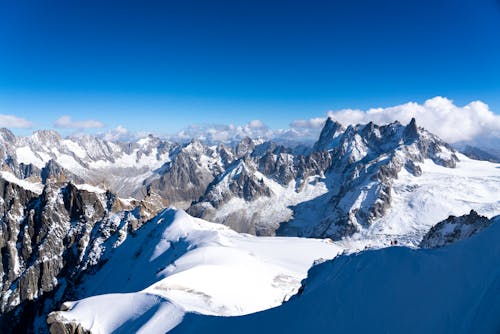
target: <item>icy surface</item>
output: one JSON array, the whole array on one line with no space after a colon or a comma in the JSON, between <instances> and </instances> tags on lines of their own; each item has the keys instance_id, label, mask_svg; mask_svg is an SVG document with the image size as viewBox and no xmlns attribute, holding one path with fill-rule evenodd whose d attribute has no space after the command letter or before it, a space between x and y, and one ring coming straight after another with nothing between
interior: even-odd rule
<instances>
[{"instance_id":1,"label":"icy surface","mask_svg":"<svg viewBox=\"0 0 500 334\"><path fill-rule=\"evenodd\" d=\"M401 244L412 246L417 246L426 232L435 224L451 215L459 216L469 213L472 209L485 216L492 217L500 214L500 165L488 162L470 159L460 154L456 169L439 166L428 160L421 164L422 175L417 177L409 173L406 169L402 169L393 185L392 200L391 207L386 215L367 228L343 241L351 247L362 251L366 246L373 247L383 247L389 245L391 241L396 240Z\"/></svg>"},{"instance_id":2,"label":"icy surface","mask_svg":"<svg viewBox=\"0 0 500 334\"><path fill-rule=\"evenodd\" d=\"M36 182L32 182L25 180L20 179L16 177L16 176L9 172L4 171L0 171L0 177L9 182L14 183L20 186L25 189L29 190L37 194L41 194L43 190L43 184Z\"/></svg>"},{"instance_id":3,"label":"icy surface","mask_svg":"<svg viewBox=\"0 0 500 334\"><path fill-rule=\"evenodd\" d=\"M194 312L204 314L230 316L247 314L278 306L297 292L301 282L316 259L332 259L343 250L328 240L289 238L256 237L237 233L224 226L193 218L181 210L167 209L155 220L143 227L135 237L130 237L118 248L109 261L97 273L82 284L82 292L89 296L98 295L70 304L70 311L56 313L67 321L75 321L97 332L118 329L147 328L152 333L164 333L166 326L175 326L181 317L180 312ZM137 306L127 308L106 306L112 304L114 299L119 303L138 299ZM165 309L172 310L173 315L159 322L156 314Z\"/></svg>"},{"instance_id":4,"label":"icy surface","mask_svg":"<svg viewBox=\"0 0 500 334\"><path fill-rule=\"evenodd\" d=\"M304 284L303 292L289 302L277 308L242 317L227 318L188 314L183 321L172 333L320 333L327 332L350 333L497 333L500 329L500 301L498 297L500 289L500 269L498 260L500 256L500 224L494 224L489 228L470 238L440 249L424 250L414 250L403 247L393 247L346 256L342 256L313 268Z\"/></svg>"}]
</instances>

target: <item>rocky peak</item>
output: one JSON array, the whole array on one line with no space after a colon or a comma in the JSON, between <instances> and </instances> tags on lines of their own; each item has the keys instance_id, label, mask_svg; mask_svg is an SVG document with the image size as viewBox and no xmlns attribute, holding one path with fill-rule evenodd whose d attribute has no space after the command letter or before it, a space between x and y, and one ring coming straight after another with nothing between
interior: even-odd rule
<instances>
[{"instance_id":1,"label":"rocky peak","mask_svg":"<svg viewBox=\"0 0 500 334\"><path fill-rule=\"evenodd\" d=\"M58 164L54 159L50 159L46 164L40 171L40 177L43 184L50 182L54 182L59 183L64 182L70 179L78 183L84 183L83 179L75 175Z\"/></svg>"},{"instance_id":2,"label":"rocky peak","mask_svg":"<svg viewBox=\"0 0 500 334\"><path fill-rule=\"evenodd\" d=\"M9 143L13 144L16 140L16 137L9 129L5 128L0 128L0 138L2 142Z\"/></svg>"},{"instance_id":3,"label":"rocky peak","mask_svg":"<svg viewBox=\"0 0 500 334\"><path fill-rule=\"evenodd\" d=\"M346 130L341 124L329 117L328 117L322 130L319 137L318 141L314 144L313 149L315 151L326 151L331 149L335 146L338 141L337 140L341 134Z\"/></svg>"},{"instance_id":4,"label":"rocky peak","mask_svg":"<svg viewBox=\"0 0 500 334\"><path fill-rule=\"evenodd\" d=\"M410 143L418 139L419 137L419 131L416 123L416 119L412 118L410 122L405 128L403 134L403 139L405 143L406 144Z\"/></svg>"},{"instance_id":5,"label":"rocky peak","mask_svg":"<svg viewBox=\"0 0 500 334\"><path fill-rule=\"evenodd\" d=\"M374 122L369 122L358 130L361 135L361 136L366 139L364 140L371 141L376 138L376 139L380 138L380 135L379 126L373 123Z\"/></svg>"},{"instance_id":6,"label":"rocky peak","mask_svg":"<svg viewBox=\"0 0 500 334\"><path fill-rule=\"evenodd\" d=\"M236 156L240 157L244 155L252 153L255 148L255 142L249 137L245 137L237 144L235 148L235 152Z\"/></svg>"},{"instance_id":7,"label":"rocky peak","mask_svg":"<svg viewBox=\"0 0 500 334\"><path fill-rule=\"evenodd\" d=\"M182 151L193 154L198 155L202 154L205 150L205 147L203 143L198 139L192 139L187 145L183 147Z\"/></svg>"},{"instance_id":8,"label":"rocky peak","mask_svg":"<svg viewBox=\"0 0 500 334\"><path fill-rule=\"evenodd\" d=\"M226 166L233 162L234 161L234 157L232 152L231 151L227 146L222 143L217 146L216 151L219 155L221 158L222 163Z\"/></svg>"},{"instance_id":9,"label":"rocky peak","mask_svg":"<svg viewBox=\"0 0 500 334\"><path fill-rule=\"evenodd\" d=\"M264 142L259 144L255 146L255 147L251 153L251 156L255 158L259 158L267 154L272 153L278 154L283 151L286 151L285 147L276 143L272 141L266 141Z\"/></svg>"},{"instance_id":10,"label":"rocky peak","mask_svg":"<svg viewBox=\"0 0 500 334\"><path fill-rule=\"evenodd\" d=\"M469 237L483 230L492 224L496 218L491 219L491 220L484 216L479 215L476 211L471 210L469 214L457 217L452 215L432 227L427 234L425 234L419 246L422 248L435 248L442 247L447 245Z\"/></svg>"},{"instance_id":11,"label":"rocky peak","mask_svg":"<svg viewBox=\"0 0 500 334\"><path fill-rule=\"evenodd\" d=\"M91 272L97 268L100 261L106 259L110 252L122 242L128 233L132 233L161 209L149 197L147 204L128 203L119 199L112 192L94 192L85 190L70 182L63 185L52 183L46 184L41 195L36 194L14 183L10 183L0 178L0 190L3 194L4 201L0 201L0 288L3 297L0 301L0 308L3 313L0 319L0 333L39 332L44 329L29 327L42 324L47 310L54 309L61 300L70 299L81 276ZM35 321L36 317L42 317L42 320Z\"/></svg>"},{"instance_id":12,"label":"rocky peak","mask_svg":"<svg viewBox=\"0 0 500 334\"><path fill-rule=\"evenodd\" d=\"M32 142L43 146L48 145L55 145L59 144L62 139L61 135L56 131L50 130L38 130L34 132L30 138Z\"/></svg>"}]
</instances>

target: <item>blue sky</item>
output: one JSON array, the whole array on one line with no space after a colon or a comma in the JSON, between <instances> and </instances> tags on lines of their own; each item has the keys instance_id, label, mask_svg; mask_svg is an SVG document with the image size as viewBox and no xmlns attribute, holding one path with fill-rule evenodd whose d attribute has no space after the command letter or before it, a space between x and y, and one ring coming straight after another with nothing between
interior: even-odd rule
<instances>
[{"instance_id":1,"label":"blue sky","mask_svg":"<svg viewBox=\"0 0 500 334\"><path fill-rule=\"evenodd\" d=\"M435 96L446 96L460 106L477 99L487 103L493 112L500 113L500 2L496 0L344 1L64 1L0 1L0 114L12 115L31 121L34 128L51 128L59 117L67 114L74 120L95 120L103 123L106 129L121 125L133 131L172 133L194 123L244 124L256 118L273 128L285 128L292 120L323 116L329 109L385 107L412 101L421 103Z\"/></svg>"}]
</instances>

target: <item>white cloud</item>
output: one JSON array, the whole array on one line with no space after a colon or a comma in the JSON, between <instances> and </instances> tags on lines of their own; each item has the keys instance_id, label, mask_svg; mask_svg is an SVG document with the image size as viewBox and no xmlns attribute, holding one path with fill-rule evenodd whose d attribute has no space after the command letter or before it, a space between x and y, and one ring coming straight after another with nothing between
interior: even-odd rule
<instances>
[{"instance_id":1,"label":"white cloud","mask_svg":"<svg viewBox=\"0 0 500 334\"><path fill-rule=\"evenodd\" d=\"M72 120L71 116L65 115L59 118L54 122L54 126L59 128L80 129L100 128L105 127L103 123L97 120L88 120L76 121Z\"/></svg>"},{"instance_id":2,"label":"white cloud","mask_svg":"<svg viewBox=\"0 0 500 334\"><path fill-rule=\"evenodd\" d=\"M244 125L230 125L214 124L192 125L175 134L166 138L176 141L188 141L194 138L214 143L240 140L247 136L253 138L271 139L280 142L311 143L317 139L327 117L331 117L344 124L362 124L372 121L378 124L386 124L397 120L403 124L407 124L414 116L417 120L417 124L436 134L449 143L465 142L479 146L497 147L500 142L500 116L492 112L486 104L480 101L472 102L464 106L457 106L451 100L441 97L436 97L426 101L422 104L413 102L386 108L372 108L365 111L356 109L346 109L335 111L330 111L323 117L317 117L292 121L287 129L270 129L262 120L253 120ZM125 141L140 137L144 134L130 132L122 126L117 127L103 134L104 139Z\"/></svg>"},{"instance_id":3,"label":"white cloud","mask_svg":"<svg viewBox=\"0 0 500 334\"><path fill-rule=\"evenodd\" d=\"M500 138L500 115L497 115L490 110L487 104L480 101L474 101L462 107L456 105L449 99L442 97L436 97L426 101L422 104L411 102L404 104L386 108L372 108L365 111L353 109L347 109L327 112L329 116L343 124L353 124L373 122L379 124L389 123L397 120L404 124L408 123L415 116L418 125L425 128L450 143L454 143L468 141L473 141L480 137L489 137Z\"/></svg>"},{"instance_id":4,"label":"white cloud","mask_svg":"<svg viewBox=\"0 0 500 334\"><path fill-rule=\"evenodd\" d=\"M33 123L23 118L18 117L13 115L5 114L0 114L0 127L13 128L31 128L33 125Z\"/></svg>"},{"instance_id":5,"label":"white cloud","mask_svg":"<svg viewBox=\"0 0 500 334\"><path fill-rule=\"evenodd\" d=\"M308 120L300 119L302 120L296 120L291 122L290 125L291 128L303 128L316 129L320 129L323 127L326 120L326 117L315 117L317 118L312 118Z\"/></svg>"},{"instance_id":6,"label":"white cloud","mask_svg":"<svg viewBox=\"0 0 500 334\"><path fill-rule=\"evenodd\" d=\"M251 129L263 129L268 127L260 120L253 120L249 122L247 126Z\"/></svg>"},{"instance_id":7,"label":"white cloud","mask_svg":"<svg viewBox=\"0 0 500 334\"><path fill-rule=\"evenodd\" d=\"M244 125L236 125L232 124L226 125L216 124L192 125L176 134L170 137L170 139L175 140L186 141L194 138L196 139L205 140L209 142L228 142L234 140L239 140L245 137L270 139L274 136L274 131L270 129L260 120L253 120Z\"/></svg>"},{"instance_id":8,"label":"white cloud","mask_svg":"<svg viewBox=\"0 0 500 334\"><path fill-rule=\"evenodd\" d=\"M135 138L135 134L133 134L126 128L121 125L118 125L118 126L111 130L102 134L102 138L109 141L124 141Z\"/></svg>"}]
</instances>

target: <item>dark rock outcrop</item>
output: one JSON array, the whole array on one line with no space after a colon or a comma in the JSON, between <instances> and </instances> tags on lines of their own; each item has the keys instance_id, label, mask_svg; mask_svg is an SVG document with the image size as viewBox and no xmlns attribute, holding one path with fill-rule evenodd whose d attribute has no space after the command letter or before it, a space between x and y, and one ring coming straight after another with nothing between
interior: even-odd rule
<instances>
[{"instance_id":1,"label":"dark rock outcrop","mask_svg":"<svg viewBox=\"0 0 500 334\"><path fill-rule=\"evenodd\" d=\"M148 215L141 214L141 206L137 203L124 204L111 192L92 192L80 189L71 183L61 185L47 184L40 195L19 185L0 178L1 199L0 204L0 272L2 297L0 305L2 315L0 319L0 332L5 333L16 333L30 331L37 332L45 330L37 327L45 321L32 321L38 318L42 318L63 300L70 299L73 287L78 284L81 275L92 272L106 257L110 250L124 240L128 233L133 233L146 219L156 213L150 211Z\"/></svg>"},{"instance_id":2,"label":"dark rock outcrop","mask_svg":"<svg viewBox=\"0 0 500 334\"><path fill-rule=\"evenodd\" d=\"M469 237L483 230L492 224L496 219L500 220L500 215L489 220L487 217L479 215L476 211L471 210L469 214L457 217L455 216L451 216L435 225L425 234L419 245L422 248L435 248L442 247L447 245Z\"/></svg>"}]
</instances>

